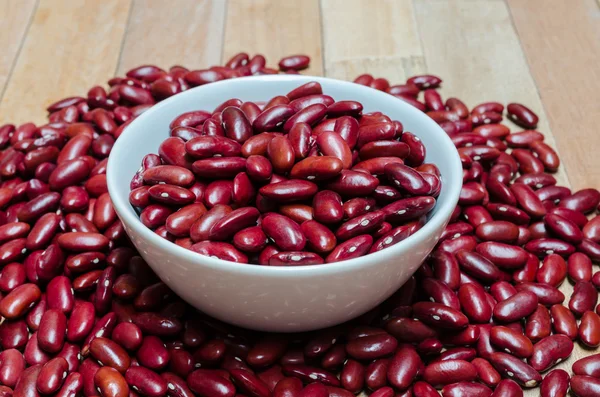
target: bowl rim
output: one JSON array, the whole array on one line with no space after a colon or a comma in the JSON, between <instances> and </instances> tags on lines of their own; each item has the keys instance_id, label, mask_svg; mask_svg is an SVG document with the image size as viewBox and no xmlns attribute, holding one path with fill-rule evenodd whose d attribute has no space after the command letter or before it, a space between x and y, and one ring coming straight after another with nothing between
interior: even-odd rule
<instances>
[{"instance_id":1,"label":"bowl rim","mask_svg":"<svg viewBox=\"0 0 600 397\"><path fill-rule=\"evenodd\" d=\"M189 262L215 270L243 274L261 275L266 277L320 275L336 274L344 271L375 266L386 257L393 257L407 250L418 240L422 241L444 225L457 204L462 185L462 167L457 149L450 138L438 124L424 113L398 98L378 90L351 82L331 78L305 75L262 75L223 80L190 89L159 102L131 122L115 142L108 159L107 170L107 186L114 208L122 222L142 239L175 257L182 257ZM184 101L196 91L209 87L236 90L230 86L251 81L267 81L295 82L303 84L313 81L349 86L353 89L389 101L396 101L395 106L404 107L406 112L413 113L415 118L421 118L426 125L437 133L443 145L449 148L447 155L452 166L441 175L455 175L459 183L448 184L445 201L436 200L437 211L417 232L392 246L377 252L364 255L360 257L338 262L301 266L265 266L234 262L202 255L177 245L161 237L141 223L140 219L127 209L129 205L129 190L121 194L116 175L119 169L118 163L121 156L126 155L128 142L141 133L142 129L137 127L149 116L176 101Z\"/></svg>"}]
</instances>

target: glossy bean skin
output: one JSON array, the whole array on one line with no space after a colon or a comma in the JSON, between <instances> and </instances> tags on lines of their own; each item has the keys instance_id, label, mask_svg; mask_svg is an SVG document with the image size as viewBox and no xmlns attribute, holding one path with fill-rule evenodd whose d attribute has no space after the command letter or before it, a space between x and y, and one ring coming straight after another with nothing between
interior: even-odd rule
<instances>
[{"instance_id":1,"label":"glossy bean skin","mask_svg":"<svg viewBox=\"0 0 600 397\"><path fill-rule=\"evenodd\" d=\"M42 368L39 374L36 382L38 391L44 394L51 394L57 392L62 385L64 378L66 378L68 366L67 362L64 358L58 357L47 362Z\"/></svg>"},{"instance_id":2,"label":"glossy bean skin","mask_svg":"<svg viewBox=\"0 0 600 397\"><path fill-rule=\"evenodd\" d=\"M493 366L502 374L512 379L524 387L535 387L543 380L537 371L527 364L512 356L506 353L497 352L491 354L489 359Z\"/></svg>"},{"instance_id":3,"label":"glossy bean skin","mask_svg":"<svg viewBox=\"0 0 600 397\"><path fill-rule=\"evenodd\" d=\"M154 397L163 396L167 391L167 382L158 374L148 369L141 366L133 366L129 368L125 374L125 379L128 385L135 390L138 390L140 394Z\"/></svg>"},{"instance_id":4,"label":"glossy bean skin","mask_svg":"<svg viewBox=\"0 0 600 397\"><path fill-rule=\"evenodd\" d=\"M434 362L426 366L423 372L423 379L428 383L436 387L443 386L449 384L461 382L469 382L474 380L477 376L477 370L470 362L462 360L447 360Z\"/></svg>"},{"instance_id":5,"label":"glossy bean skin","mask_svg":"<svg viewBox=\"0 0 600 397\"><path fill-rule=\"evenodd\" d=\"M578 331L579 339L587 346L592 347L596 347L600 345L600 316L592 311L586 311L583 315L580 322Z\"/></svg>"},{"instance_id":6,"label":"glossy bean skin","mask_svg":"<svg viewBox=\"0 0 600 397\"><path fill-rule=\"evenodd\" d=\"M583 315L586 311L593 310L596 305L598 297L597 293L595 289L591 283L582 281L576 283L572 294L569 303L569 308L575 315L579 316Z\"/></svg>"},{"instance_id":7,"label":"glossy bean skin","mask_svg":"<svg viewBox=\"0 0 600 397\"><path fill-rule=\"evenodd\" d=\"M411 346L404 346L397 350L395 354L390 361L387 372L387 377L390 384L400 390L406 390L411 384L416 374L420 372L421 360L415 349Z\"/></svg>"},{"instance_id":8,"label":"glossy bean skin","mask_svg":"<svg viewBox=\"0 0 600 397\"><path fill-rule=\"evenodd\" d=\"M529 291L521 291L514 295L504 301L498 303L494 309L493 314L496 319L505 322L512 322L524 317L532 313L536 310L538 302L538 297L533 293Z\"/></svg>"}]
</instances>

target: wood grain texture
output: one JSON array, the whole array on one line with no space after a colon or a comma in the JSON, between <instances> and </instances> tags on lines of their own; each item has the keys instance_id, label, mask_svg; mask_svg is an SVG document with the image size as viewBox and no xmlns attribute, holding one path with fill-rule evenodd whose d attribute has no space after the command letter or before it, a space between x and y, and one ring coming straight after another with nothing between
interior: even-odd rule
<instances>
[{"instance_id":1,"label":"wood grain texture","mask_svg":"<svg viewBox=\"0 0 600 397\"><path fill-rule=\"evenodd\" d=\"M416 2L416 11L429 72L444 77L442 93L454 95L462 99L470 106L489 100L495 100L506 103L519 102L528 106L538 114L540 118L538 129L545 134L546 140L552 147L556 147L544 108L514 28L506 5L503 1L469 0L454 0L450 2L422 1ZM570 372L572 362L590 353L577 344L570 358L555 368L562 368ZM560 288L567 298L563 304L567 305L573 290L573 285L566 280ZM559 185L569 186L565 169L562 165L560 171L555 175ZM539 389L525 391L525 397L539 396ZM522 129L510 124L511 130L517 131ZM537 14L530 14L530 18L537 18ZM454 43L450 47L447 42Z\"/></svg>"},{"instance_id":2,"label":"wood grain texture","mask_svg":"<svg viewBox=\"0 0 600 397\"><path fill-rule=\"evenodd\" d=\"M319 0L306 0L302 1L286 0L277 1L263 0L248 1L244 0L229 0L228 4L223 55L223 62L227 61L230 57L240 52L247 52L251 55L261 52L266 58L268 67L277 68L277 63L282 56L297 54L305 54L311 57L310 69L304 70L304 74L323 75L323 67L321 49L321 20L319 4Z\"/></svg>"},{"instance_id":3,"label":"wood grain texture","mask_svg":"<svg viewBox=\"0 0 600 397\"><path fill-rule=\"evenodd\" d=\"M411 75L425 72L425 64L414 13L412 0L377 0L370 2L359 0L322 0L324 57L327 76L351 81L360 74L367 73L386 78L393 84L402 83Z\"/></svg>"},{"instance_id":4,"label":"wood grain texture","mask_svg":"<svg viewBox=\"0 0 600 397\"><path fill-rule=\"evenodd\" d=\"M551 126L556 138L556 143L574 188L599 187L600 175L600 158L595 150L589 149L600 147L600 135L598 129L598 124L600 113L600 91L597 83L600 79L600 8L594 0L567 1L555 1L552 7L546 7L544 0L532 0L528 1L508 0L514 22Z\"/></svg>"},{"instance_id":5,"label":"wood grain texture","mask_svg":"<svg viewBox=\"0 0 600 397\"><path fill-rule=\"evenodd\" d=\"M176 4L162 0L134 0L122 50L118 69L118 73L122 74L130 68L149 63L165 68L178 64L191 68L203 68L219 63L221 56L226 5L226 0L177 0Z\"/></svg>"},{"instance_id":6,"label":"wood grain texture","mask_svg":"<svg viewBox=\"0 0 600 397\"><path fill-rule=\"evenodd\" d=\"M74 2L67 0L41 0L34 15L33 20L6 90L0 110L0 122L5 121L20 123L27 121L41 122L45 120L45 109L48 104L67 96L84 95L93 84L102 83L113 76L117 64L119 51L131 2L123 0L82 0Z\"/></svg>"},{"instance_id":7,"label":"wood grain texture","mask_svg":"<svg viewBox=\"0 0 600 397\"><path fill-rule=\"evenodd\" d=\"M12 70L28 28L37 3L37 0L26 0L22 1L16 0L0 0L0 35L0 99Z\"/></svg>"}]
</instances>

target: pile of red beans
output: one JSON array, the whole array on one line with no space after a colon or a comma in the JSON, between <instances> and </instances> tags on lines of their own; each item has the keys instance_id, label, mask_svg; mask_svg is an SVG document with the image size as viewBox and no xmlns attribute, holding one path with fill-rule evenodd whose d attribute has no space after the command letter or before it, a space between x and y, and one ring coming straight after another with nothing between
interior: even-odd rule
<instances>
[{"instance_id":1,"label":"pile of red beans","mask_svg":"<svg viewBox=\"0 0 600 397\"><path fill-rule=\"evenodd\" d=\"M436 89L442 81L434 76L417 76L393 87L384 79L363 75L356 82L388 92L425 111L444 128L459 149L464 169L464 185L456 211L438 246L421 268L398 292L374 310L349 323L311 333L286 335L252 332L220 323L186 305L158 279L131 245L115 213L106 189L106 158L125 125L156 102L190 87L228 78L278 72L265 67L265 57L239 54L222 67L191 71L177 65L167 71L154 66L142 66L109 81L109 88L94 86L85 97L66 98L49 106L49 123L0 126L0 295L0 396L66 396L349 397L361 392L374 397L432 397L483 396L506 397L523 395L523 389L539 386L542 397L564 397L569 389L579 397L600 396L600 354L589 353L572 365L572 374L553 367L570 356L575 342L591 349L600 346L600 318L596 308L600 276L592 264L600 260L600 217L588 219L600 203L600 194L595 188L575 191L557 185L552 173L559 167L558 157L536 130L537 116L523 105L511 104L506 107L508 118L525 129L514 132L502 124L504 105L489 101L470 110L456 97L443 101ZM280 69L292 72L308 65L308 57L296 56L280 61ZM567 299L559 289L560 283L574 283L574 293ZM361 115L349 116L360 123Z\"/></svg>"},{"instance_id":2,"label":"pile of red beans","mask_svg":"<svg viewBox=\"0 0 600 397\"><path fill-rule=\"evenodd\" d=\"M403 124L379 113L362 114L363 105L355 101L336 101L324 93L319 82L309 82L284 95L274 97L260 108L256 103L230 99L211 112L200 110L183 113L170 123L170 136L159 146L159 154L146 155L131 183L130 203L139 211L141 222L161 236L200 254L236 262L278 266L322 264L355 258L386 248L408 237L425 223L427 214L434 208L441 186L438 167L424 163L426 149L419 138L403 129Z\"/></svg>"}]
</instances>

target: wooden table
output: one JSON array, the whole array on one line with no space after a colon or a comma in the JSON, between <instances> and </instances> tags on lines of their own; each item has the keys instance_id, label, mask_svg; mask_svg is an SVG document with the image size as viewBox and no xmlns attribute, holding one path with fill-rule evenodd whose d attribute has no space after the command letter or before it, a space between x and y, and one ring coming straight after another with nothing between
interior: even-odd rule
<instances>
[{"instance_id":1,"label":"wooden table","mask_svg":"<svg viewBox=\"0 0 600 397\"><path fill-rule=\"evenodd\" d=\"M349 79L366 72L400 84L410 75L429 72L444 78L442 94L455 95L467 101L470 106L487 100L516 101L531 107L540 117L539 130L546 134L546 141L558 149L564 164L557 176L560 183L575 189L600 186L600 0L247 0L0 0L0 123L45 122L45 106L55 100L69 95L84 95L93 84L104 84L109 78L139 64L152 63L164 67L178 63L194 69L221 63L236 52L263 53L273 67L281 56L297 53L309 54L312 59L311 68L304 73ZM560 367L567 368L570 362L591 352L576 347L571 359ZM573 289L566 281L561 289L568 295Z\"/></svg>"}]
</instances>

